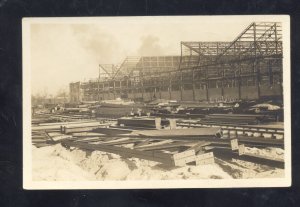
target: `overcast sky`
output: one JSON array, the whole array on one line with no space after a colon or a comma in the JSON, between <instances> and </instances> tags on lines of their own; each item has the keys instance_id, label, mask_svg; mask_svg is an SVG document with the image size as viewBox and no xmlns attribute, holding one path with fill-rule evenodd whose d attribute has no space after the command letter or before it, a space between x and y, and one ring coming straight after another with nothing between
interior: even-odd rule
<instances>
[{"instance_id":1,"label":"overcast sky","mask_svg":"<svg viewBox=\"0 0 300 207\"><path fill-rule=\"evenodd\" d=\"M100 63L105 64L119 64L128 56L180 55L180 41L231 41L236 37L252 22L251 19L246 19L237 17L233 19L219 18L215 22L208 18L183 17L171 18L164 17L152 18L129 18L98 18L97 21L72 22L42 23L31 24L31 67L32 81L31 85L33 94L41 93L46 90L47 93L55 95L57 91L63 88L67 89L70 82L87 80L98 76L98 66Z\"/></svg>"}]
</instances>

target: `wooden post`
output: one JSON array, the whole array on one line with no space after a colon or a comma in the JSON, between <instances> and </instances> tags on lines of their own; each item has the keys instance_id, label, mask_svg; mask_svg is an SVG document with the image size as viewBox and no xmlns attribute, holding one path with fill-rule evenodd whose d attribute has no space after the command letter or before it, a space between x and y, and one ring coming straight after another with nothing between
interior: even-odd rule
<instances>
[{"instance_id":1,"label":"wooden post","mask_svg":"<svg viewBox=\"0 0 300 207\"><path fill-rule=\"evenodd\" d=\"M176 123L176 119L169 119L170 127L170 129L176 129L177 125Z\"/></svg>"}]
</instances>

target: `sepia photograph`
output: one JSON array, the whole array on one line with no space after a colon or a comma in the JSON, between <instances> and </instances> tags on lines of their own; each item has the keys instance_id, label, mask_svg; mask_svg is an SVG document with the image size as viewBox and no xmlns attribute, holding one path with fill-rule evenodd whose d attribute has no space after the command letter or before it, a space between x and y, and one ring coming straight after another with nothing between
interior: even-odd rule
<instances>
[{"instance_id":1,"label":"sepia photograph","mask_svg":"<svg viewBox=\"0 0 300 207\"><path fill-rule=\"evenodd\" d=\"M170 16L124 17L24 18L22 22L23 76L23 188L28 189L119 189L261 187L282 187L291 185L290 42L290 20L288 15L239 15L233 16Z\"/></svg>"}]
</instances>

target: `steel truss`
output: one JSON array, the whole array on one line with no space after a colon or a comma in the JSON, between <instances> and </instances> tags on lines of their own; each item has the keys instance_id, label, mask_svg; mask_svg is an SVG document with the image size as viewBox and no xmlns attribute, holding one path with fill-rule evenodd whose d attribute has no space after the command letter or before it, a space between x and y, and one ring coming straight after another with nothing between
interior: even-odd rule
<instances>
[{"instance_id":1,"label":"steel truss","mask_svg":"<svg viewBox=\"0 0 300 207\"><path fill-rule=\"evenodd\" d=\"M243 96L242 91L245 87L255 88L256 98L260 98L269 93L261 94L261 88L272 87L276 88L280 87L280 93L275 94L282 96L282 32L281 23L277 22L253 22L239 35L231 42L181 42L181 56L151 57L127 57L120 66L114 69L109 79L105 80L101 80L96 84L90 84L89 89L92 93L87 93L88 95L96 93L112 93L115 98L117 94L123 93L132 94L140 94L141 98L146 93L156 94L158 93L167 92L171 95L172 91L180 91L180 99L183 99L183 94L185 90L192 90L193 94L193 100L196 100L197 89L206 93L205 100L211 100L211 95L209 90L215 88L220 89L220 97L226 97L225 91L235 87L237 90L235 97L238 99L248 98Z\"/></svg>"}]
</instances>

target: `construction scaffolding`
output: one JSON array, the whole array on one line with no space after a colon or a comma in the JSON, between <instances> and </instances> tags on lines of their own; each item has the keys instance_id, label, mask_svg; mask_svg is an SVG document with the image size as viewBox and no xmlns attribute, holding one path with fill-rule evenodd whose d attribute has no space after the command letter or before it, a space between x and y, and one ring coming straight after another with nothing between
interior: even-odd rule
<instances>
[{"instance_id":1,"label":"construction scaffolding","mask_svg":"<svg viewBox=\"0 0 300 207\"><path fill-rule=\"evenodd\" d=\"M253 22L246 29L231 42L181 42L181 56L127 57L119 67L113 67L110 73L102 66L102 70L109 74L107 79L100 78L100 72L97 80L86 82L81 84L82 92L81 96L83 100L96 100L113 99L120 97L146 101L157 98L168 99L173 99L185 101L211 101L250 100L265 98L277 98L282 99L282 57L282 32L281 23L277 22Z\"/></svg>"}]
</instances>

